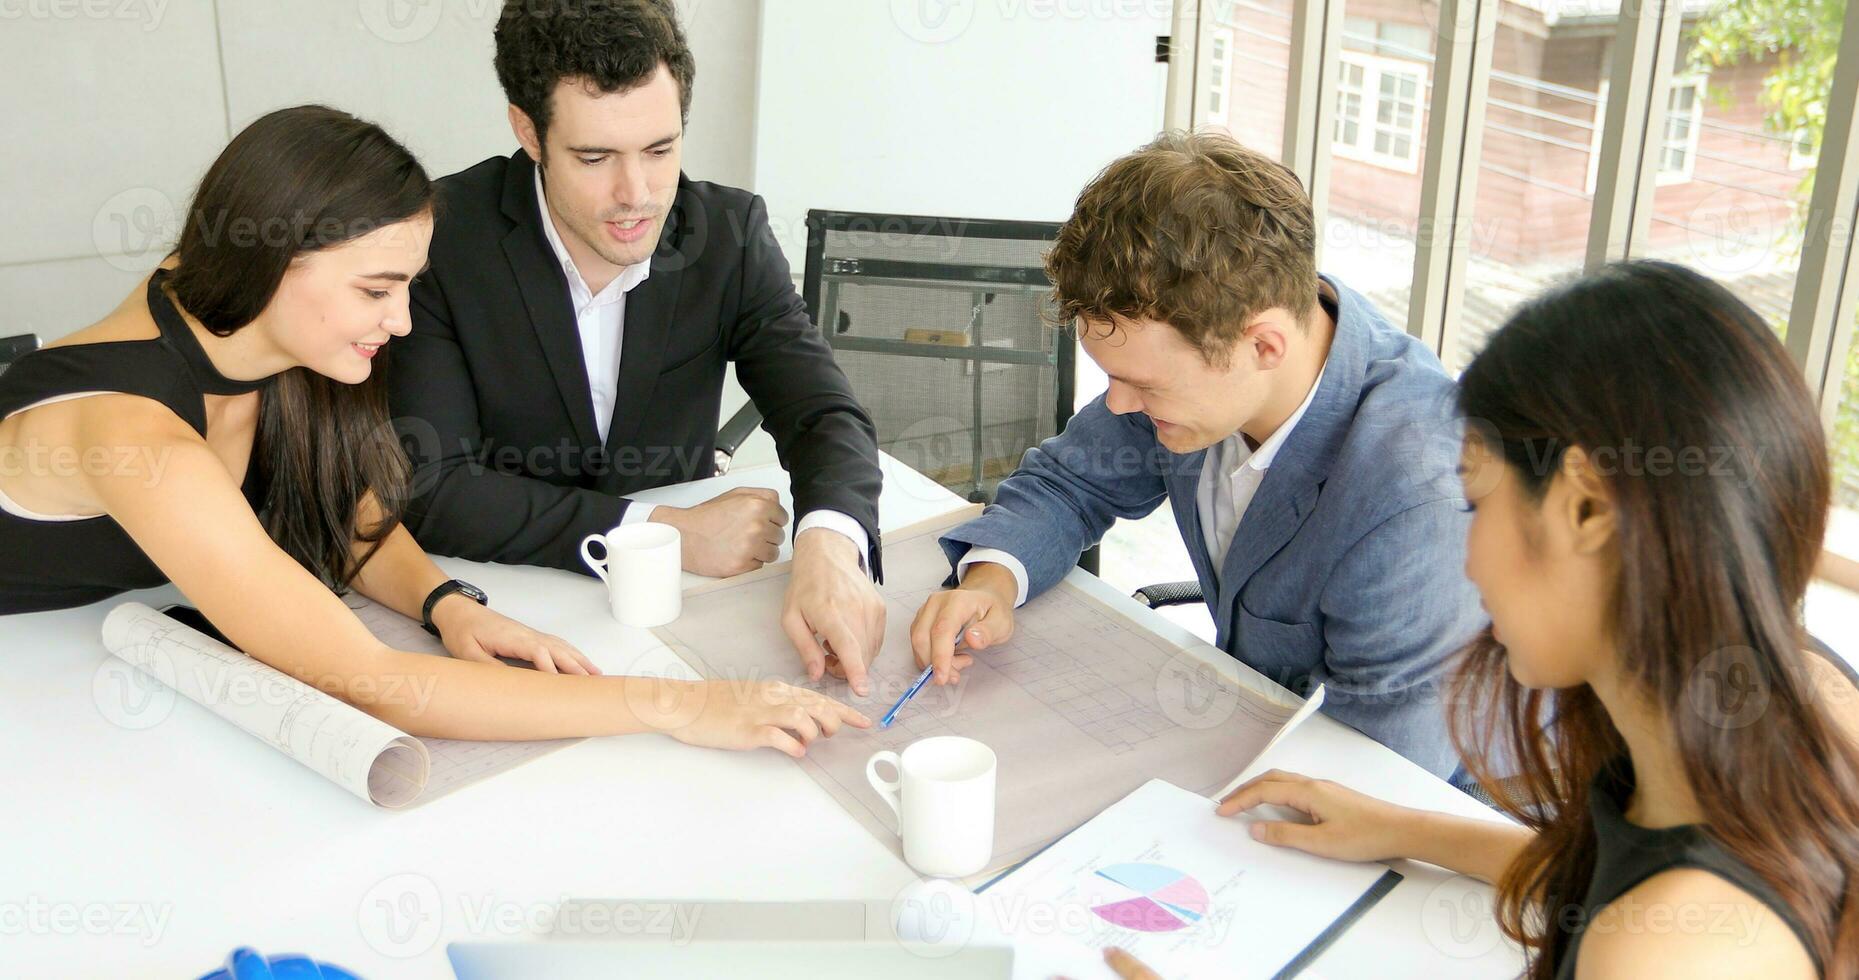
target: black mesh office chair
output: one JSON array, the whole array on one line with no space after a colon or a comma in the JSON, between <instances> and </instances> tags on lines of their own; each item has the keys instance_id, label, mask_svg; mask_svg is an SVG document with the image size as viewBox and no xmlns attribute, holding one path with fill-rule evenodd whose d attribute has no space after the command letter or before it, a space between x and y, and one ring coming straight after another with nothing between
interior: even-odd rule
<instances>
[{"instance_id":1,"label":"black mesh office chair","mask_svg":"<svg viewBox=\"0 0 1859 980\"><path fill-rule=\"evenodd\" d=\"M979 503L990 501L999 482L1016 468L1025 451L1060 430L1074 412L1074 345L1040 318L1052 288L1043 271L1043 255L1057 234L1058 224L810 210L803 297L878 430L880 448L957 493Z\"/></svg>"},{"instance_id":2,"label":"black mesh office chair","mask_svg":"<svg viewBox=\"0 0 1859 980\"><path fill-rule=\"evenodd\" d=\"M802 292L810 315L823 332L859 400L874 420L880 449L972 502L990 502L1001 480L1017 467L1026 450L1062 430L1073 413L1076 350L1068 334L1051 328L1040 316L1052 290L1043 270L1043 255L1057 234L1057 223L811 210L807 217L808 236ZM747 405L718 432L719 467L724 466L760 418ZM1097 548L1082 555L1080 565L1095 572Z\"/></svg>"},{"instance_id":3,"label":"black mesh office chair","mask_svg":"<svg viewBox=\"0 0 1859 980\"><path fill-rule=\"evenodd\" d=\"M2 373L18 358L39 348L40 344L39 338L34 333L0 338L0 373Z\"/></svg>"}]
</instances>

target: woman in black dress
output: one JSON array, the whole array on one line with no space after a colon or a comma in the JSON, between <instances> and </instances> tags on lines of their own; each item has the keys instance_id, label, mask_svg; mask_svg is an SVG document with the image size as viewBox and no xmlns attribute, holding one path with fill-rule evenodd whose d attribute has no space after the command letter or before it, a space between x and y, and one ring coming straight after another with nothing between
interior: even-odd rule
<instances>
[{"instance_id":1,"label":"woman in black dress","mask_svg":"<svg viewBox=\"0 0 1859 980\"><path fill-rule=\"evenodd\" d=\"M1493 623L1465 654L1447 709L1465 763L1521 826L1403 808L1324 781L1273 770L1246 783L1219 805L1227 816L1267 803L1301 810L1312 822L1258 821L1255 838L1338 859L1419 859L1498 884L1497 923L1525 948L1528 977L1853 977L1859 974L1859 705L1852 667L1805 636L1799 617L1828 521L1831 480L1824 431L1802 378L1768 324L1718 284L1676 265L1637 261L1611 266L1523 306L1462 376L1459 402L1467 423L1461 472L1472 508L1466 566ZM1124 976L1152 976L1122 953L1110 956Z\"/></svg>"},{"instance_id":2,"label":"woman in black dress","mask_svg":"<svg viewBox=\"0 0 1859 980\"><path fill-rule=\"evenodd\" d=\"M257 659L334 694L413 734L470 739L536 739L659 730L691 743L742 749L769 745L798 756L810 740L867 719L832 700L778 684L709 684L635 677L605 678L571 645L510 620L456 589L400 524L410 473L385 408L381 374L393 339L410 330L408 285L424 266L433 227L434 189L416 159L377 126L321 106L301 106L265 115L235 137L201 181L174 253L108 317L16 362L0 379L0 614L62 608L172 581L224 635ZM337 596L349 588L435 628L452 659L393 650L376 640ZM496 656L529 660L537 670L511 669Z\"/></svg>"}]
</instances>

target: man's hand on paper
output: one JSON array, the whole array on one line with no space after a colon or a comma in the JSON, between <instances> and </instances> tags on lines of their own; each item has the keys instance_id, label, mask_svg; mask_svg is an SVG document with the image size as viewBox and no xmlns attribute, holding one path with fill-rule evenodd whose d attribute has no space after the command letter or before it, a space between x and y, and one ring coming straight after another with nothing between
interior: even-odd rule
<instances>
[{"instance_id":1,"label":"man's hand on paper","mask_svg":"<svg viewBox=\"0 0 1859 980\"><path fill-rule=\"evenodd\" d=\"M1311 817L1312 823L1262 819L1251 826L1253 838L1268 844L1289 847L1323 857L1354 862L1389 860L1414 854L1411 829L1425 816L1423 812L1380 800L1333 782L1273 769L1244 783L1221 801L1216 811L1223 816L1233 816L1263 804L1288 807Z\"/></svg>"},{"instance_id":2,"label":"man's hand on paper","mask_svg":"<svg viewBox=\"0 0 1859 980\"><path fill-rule=\"evenodd\" d=\"M455 594L441 599L433 608L432 619L447 650L456 660L493 661L498 656L529 661L537 670L549 673L598 675L602 672L581 652L561 638L534 630L464 596Z\"/></svg>"},{"instance_id":3,"label":"man's hand on paper","mask_svg":"<svg viewBox=\"0 0 1859 980\"><path fill-rule=\"evenodd\" d=\"M848 682L856 695L863 697L870 693L868 670L882 648L887 611L883 600L861 565L857 545L844 535L827 527L807 528L796 536L792 568L780 625L799 654L812 680L828 672Z\"/></svg>"},{"instance_id":4,"label":"man's hand on paper","mask_svg":"<svg viewBox=\"0 0 1859 980\"><path fill-rule=\"evenodd\" d=\"M687 508L664 505L656 506L647 520L678 527L681 537L682 565L687 572L714 577L728 577L757 569L777 558L789 519L777 492L768 488L746 487L727 491L706 502Z\"/></svg>"},{"instance_id":5,"label":"man's hand on paper","mask_svg":"<svg viewBox=\"0 0 1859 980\"><path fill-rule=\"evenodd\" d=\"M666 679L655 682L661 686L643 699L628 698L642 721L689 745L736 750L771 747L798 759L815 740L835 735L843 725L869 729L873 724L869 717L825 695L777 681L723 681L693 682Z\"/></svg>"},{"instance_id":6,"label":"man's hand on paper","mask_svg":"<svg viewBox=\"0 0 1859 980\"><path fill-rule=\"evenodd\" d=\"M911 628L912 649L919 667L934 667L934 682L940 685L959 683L961 669L974 662L972 655L955 652L958 642L975 652L1011 638L1014 631L1014 606L1019 587L1010 570L989 561L970 565L959 587L932 594L916 615Z\"/></svg>"}]
</instances>

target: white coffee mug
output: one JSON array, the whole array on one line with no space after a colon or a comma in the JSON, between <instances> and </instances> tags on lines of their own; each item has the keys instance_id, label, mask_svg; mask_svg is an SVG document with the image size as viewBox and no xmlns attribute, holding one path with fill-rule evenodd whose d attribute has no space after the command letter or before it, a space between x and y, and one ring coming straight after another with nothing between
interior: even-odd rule
<instances>
[{"instance_id":1,"label":"white coffee mug","mask_svg":"<svg viewBox=\"0 0 1859 980\"><path fill-rule=\"evenodd\" d=\"M680 616L682 579L681 536L678 529L666 524L643 522L616 527L605 534L591 534L581 542L581 555L587 566L607 584L612 615L621 623L637 627L656 627L672 622ZM589 548L596 543L604 545L604 557L596 559Z\"/></svg>"},{"instance_id":2,"label":"white coffee mug","mask_svg":"<svg viewBox=\"0 0 1859 980\"><path fill-rule=\"evenodd\" d=\"M868 760L866 773L869 783L896 813L906 861L921 874L960 878L986 869L993 851L997 759L994 752L982 742L959 736L936 736L915 741L901 752L879 751ZM899 772L897 780L885 780L877 773L878 764L887 762Z\"/></svg>"}]
</instances>

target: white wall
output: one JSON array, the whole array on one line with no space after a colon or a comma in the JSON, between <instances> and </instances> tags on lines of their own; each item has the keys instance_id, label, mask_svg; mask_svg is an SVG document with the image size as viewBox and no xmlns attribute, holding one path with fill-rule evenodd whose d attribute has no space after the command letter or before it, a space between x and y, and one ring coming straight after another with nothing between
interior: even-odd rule
<instances>
[{"instance_id":1,"label":"white wall","mask_svg":"<svg viewBox=\"0 0 1859 980\"><path fill-rule=\"evenodd\" d=\"M1165 67L1154 63L1155 38L1171 29L1169 0L764 0L755 147L756 181L798 272L807 209L823 208L985 218L1065 219L1082 185L1103 165L1149 140L1160 127Z\"/></svg>"},{"instance_id":2,"label":"white wall","mask_svg":"<svg viewBox=\"0 0 1859 980\"><path fill-rule=\"evenodd\" d=\"M34 332L49 340L88 324L110 311L174 243L176 218L201 174L232 134L265 111L304 102L323 102L379 122L412 149L436 177L514 148L492 64L492 27L502 5L496 0L113 0L107 3L52 2L7 4L0 12L0 117L6 120L9 149L0 159L6 221L0 228L0 335ZM743 185L752 181L752 129L759 0L678 0L699 65L685 165L694 174Z\"/></svg>"}]
</instances>

